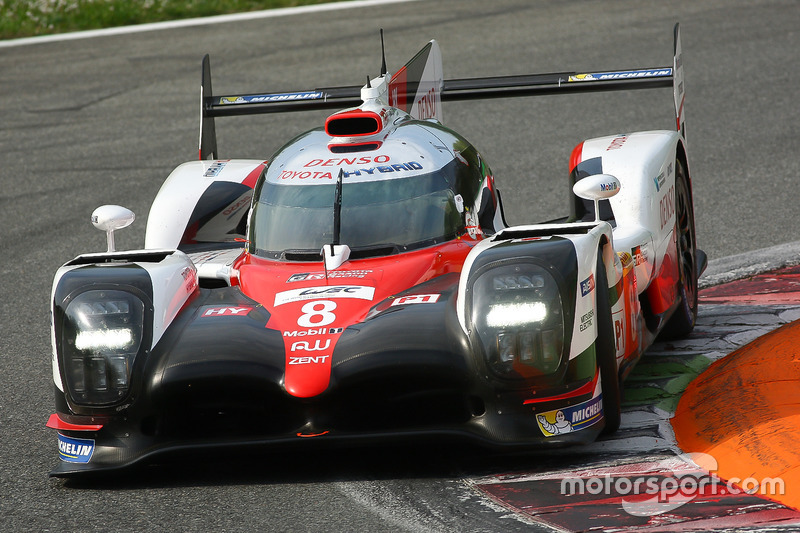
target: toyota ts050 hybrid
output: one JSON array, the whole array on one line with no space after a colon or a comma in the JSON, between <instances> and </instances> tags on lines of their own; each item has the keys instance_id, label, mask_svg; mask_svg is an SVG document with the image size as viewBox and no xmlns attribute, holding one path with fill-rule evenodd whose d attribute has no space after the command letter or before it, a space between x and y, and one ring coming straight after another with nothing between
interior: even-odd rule
<instances>
[{"instance_id":1,"label":"toyota ts050 hybrid","mask_svg":"<svg viewBox=\"0 0 800 533\"><path fill-rule=\"evenodd\" d=\"M80 255L57 270L52 291L52 361L56 411L46 424L57 431L59 461L52 475L69 475L127 467L167 452L308 442L321 445L430 437L461 437L483 445L531 449L588 442L620 425L621 382L657 335L682 336L693 329L697 306L697 280L706 258L696 247L691 183L684 132L684 96L679 29L676 25L672 65L656 68L444 80L439 46L433 40L393 76L385 71L364 85L277 93L213 96L208 56L202 62L200 159L177 166L152 202L143 250L115 251L113 232L133 222L133 213L119 206L100 206L91 221L108 234L108 252ZM575 146L569 162L568 217L541 224L507 226L495 177L475 147L441 120L442 101L672 86L675 105L676 129L621 134L587 140ZM221 159L216 146L215 117L337 108L320 127L295 137L268 159Z\"/></svg>"}]
</instances>

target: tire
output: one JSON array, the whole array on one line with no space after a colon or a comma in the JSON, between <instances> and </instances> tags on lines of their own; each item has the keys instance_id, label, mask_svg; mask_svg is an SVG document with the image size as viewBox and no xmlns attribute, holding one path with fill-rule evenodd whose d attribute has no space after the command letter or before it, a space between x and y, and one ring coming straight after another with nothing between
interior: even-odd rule
<instances>
[{"instance_id":1,"label":"tire","mask_svg":"<svg viewBox=\"0 0 800 533\"><path fill-rule=\"evenodd\" d=\"M685 337L690 334L694 327L697 319L698 294L697 255L695 232L695 223L691 196L689 190L688 180L684 167L680 160L676 160L675 199L675 209L676 217L675 230L677 237L677 253L680 278L678 292L680 299L680 303L660 334L659 338L665 340Z\"/></svg>"},{"instance_id":2,"label":"tire","mask_svg":"<svg viewBox=\"0 0 800 533\"><path fill-rule=\"evenodd\" d=\"M602 251L598 250L596 273L596 302L597 336L595 343L596 355L596 363L599 370L603 397L603 411L606 424L602 434L607 435L616 432L621 422L621 387L616 360L616 348L615 333L609 299L609 291L605 267L602 258Z\"/></svg>"}]
</instances>

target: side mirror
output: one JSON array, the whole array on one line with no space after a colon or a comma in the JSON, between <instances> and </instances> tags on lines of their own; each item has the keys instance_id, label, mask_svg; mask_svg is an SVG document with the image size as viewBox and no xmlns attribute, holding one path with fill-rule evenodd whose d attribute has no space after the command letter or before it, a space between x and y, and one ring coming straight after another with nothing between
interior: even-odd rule
<instances>
[{"instance_id":1,"label":"side mirror","mask_svg":"<svg viewBox=\"0 0 800 533\"><path fill-rule=\"evenodd\" d=\"M599 200L611 198L619 192L621 187L621 183L616 177L606 174L595 174L582 179L575 183L573 187L573 192L580 198L594 201L595 207L596 222L599 221Z\"/></svg>"},{"instance_id":2,"label":"side mirror","mask_svg":"<svg viewBox=\"0 0 800 533\"><path fill-rule=\"evenodd\" d=\"M114 232L115 230L124 228L130 225L135 219L135 214L130 210L121 206L115 205L106 205L96 208L91 217L91 221L95 227L106 232L107 236L107 244L108 248L107 252L115 252Z\"/></svg>"}]
</instances>

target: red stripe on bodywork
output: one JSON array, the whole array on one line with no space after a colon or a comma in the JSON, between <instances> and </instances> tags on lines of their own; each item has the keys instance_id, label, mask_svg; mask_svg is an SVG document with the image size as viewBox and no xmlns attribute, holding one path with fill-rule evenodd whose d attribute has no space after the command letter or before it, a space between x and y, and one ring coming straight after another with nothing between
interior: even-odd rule
<instances>
[{"instance_id":1,"label":"red stripe on bodywork","mask_svg":"<svg viewBox=\"0 0 800 533\"><path fill-rule=\"evenodd\" d=\"M599 377L599 371L596 371L594 379L584 385L573 391L559 395L525 400L522 405L527 405L537 403L548 402L574 398L587 394L592 394L596 387Z\"/></svg>"},{"instance_id":2,"label":"red stripe on bodywork","mask_svg":"<svg viewBox=\"0 0 800 533\"><path fill-rule=\"evenodd\" d=\"M82 431L98 431L104 426L101 424L75 424L64 421L56 414L52 414L47 422L46 427L59 430Z\"/></svg>"},{"instance_id":3,"label":"red stripe on bodywork","mask_svg":"<svg viewBox=\"0 0 800 533\"><path fill-rule=\"evenodd\" d=\"M584 142L580 142L572 151L570 158L569 167L569 172L572 172L576 167L582 160L582 153L584 145Z\"/></svg>"},{"instance_id":4,"label":"red stripe on bodywork","mask_svg":"<svg viewBox=\"0 0 800 533\"><path fill-rule=\"evenodd\" d=\"M680 281L680 276L677 252L677 232L673 231L671 242L663 258L661 266L657 276L653 279L646 290L646 294L648 298L652 311L657 314L663 313L668 310L678 297L677 286Z\"/></svg>"},{"instance_id":5,"label":"red stripe on bodywork","mask_svg":"<svg viewBox=\"0 0 800 533\"><path fill-rule=\"evenodd\" d=\"M407 104L407 70L404 65L392 78L389 85L389 101L390 105L406 112L410 111L410 107Z\"/></svg>"},{"instance_id":6,"label":"red stripe on bodywork","mask_svg":"<svg viewBox=\"0 0 800 533\"><path fill-rule=\"evenodd\" d=\"M243 181L242 184L250 188L254 188L256 183L262 172L268 162L264 160L264 162L253 169L246 177Z\"/></svg>"}]
</instances>

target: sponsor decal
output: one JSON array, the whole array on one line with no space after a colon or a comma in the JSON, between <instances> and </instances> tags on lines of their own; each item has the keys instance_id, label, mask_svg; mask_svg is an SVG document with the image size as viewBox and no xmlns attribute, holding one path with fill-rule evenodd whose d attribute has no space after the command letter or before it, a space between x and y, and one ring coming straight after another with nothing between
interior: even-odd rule
<instances>
[{"instance_id":1,"label":"sponsor decal","mask_svg":"<svg viewBox=\"0 0 800 533\"><path fill-rule=\"evenodd\" d=\"M213 307L207 308L201 313L201 317L210 317L233 316L246 316L253 308L253 306L233 307L226 307Z\"/></svg>"},{"instance_id":2,"label":"sponsor decal","mask_svg":"<svg viewBox=\"0 0 800 533\"><path fill-rule=\"evenodd\" d=\"M392 163L389 155L378 155L373 156L343 158L313 159L303 165L303 169L297 170L283 170L277 175L277 180L334 180L338 174L337 170L320 167L337 167L341 169L343 178L362 176L377 176L382 174L423 170L423 165L416 161Z\"/></svg>"},{"instance_id":3,"label":"sponsor decal","mask_svg":"<svg viewBox=\"0 0 800 533\"><path fill-rule=\"evenodd\" d=\"M661 188L664 184L666 180L665 172L664 174L663 172L653 179L655 187L657 192L660 192Z\"/></svg>"},{"instance_id":4,"label":"sponsor decal","mask_svg":"<svg viewBox=\"0 0 800 533\"><path fill-rule=\"evenodd\" d=\"M595 285L594 276L592 272L588 278L580 282L581 293L584 298L586 296L594 290Z\"/></svg>"},{"instance_id":5,"label":"sponsor decal","mask_svg":"<svg viewBox=\"0 0 800 533\"><path fill-rule=\"evenodd\" d=\"M654 178L654 183L658 193L664 185L666 181L667 175L672 175L673 171L673 164L670 162L667 167L666 172L663 172Z\"/></svg>"},{"instance_id":6,"label":"sponsor decal","mask_svg":"<svg viewBox=\"0 0 800 533\"><path fill-rule=\"evenodd\" d=\"M273 102L301 100L311 100L323 98L325 94L321 91L303 91L305 92L279 93L260 95L221 97L218 104L225 105Z\"/></svg>"},{"instance_id":7,"label":"sponsor decal","mask_svg":"<svg viewBox=\"0 0 800 533\"><path fill-rule=\"evenodd\" d=\"M594 73L585 73L568 76L568 82L603 81L621 79L627 79L648 78L669 76L673 73L671 68L666 68L662 69L646 69L610 72Z\"/></svg>"},{"instance_id":8,"label":"sponsor decal","mask_svg":"<svg viewBox=\"0 0 800 533\"><path fill-rule=\"evenodd\" d=\"M282 332L284 337L302 337L309 336L326 335L330 335L342 333L343 328L329 328L321 327L319 328L311 328L302 330L286 331Z\"/></svg>"},{"instance_id":9,"label":"sponsor decal","mask_svg":"<svg viewBox=\"0 0 800 533\"><path fill-rule=\"evenodd\" d=\"M290 356L288 364L291 365L318 364L321 364L326 362L330 355L323 355L319 356Z\"/></svg>"},{"instance_id":10,"label":"sponsor decal","mask_svg":"<svg viewBox=\"0 0 800 533\"><path fill-rule=\"evenodd\" d=\"M327 272L327 279L355 278L360 279L365 277L372 273L372 270L354 270L340 271L336 270ZM324 272L315 272L313 273L300 273L290 276L287 282L310 281L317 281L326 279L326 276Z\"/></svg>"},{"instance_id":11,"label":"sponsor decal","mask_svg":"<svg viewBox=\"0 0 800 533\"><path fill-rule=\"evenodd\" d=\"M196 289L197 285L197 280L196 271L190 267L186 267L181 271L181 275L184 280L184 287L188 295Z\"/></svg>"},{"instance_id":12,"label":"sponsor decal","mask_svg":"<svg viewBox=\"0 0 800 533\"><path fill-rule=\"evenodd\" d=\"M671 186L665 195L659 200L659 208L661 228L662 230L671 219L675 213L674 200L674 186Z\"/></svg>"},{"instance_id":13,"label":"sponsor decal","mask_svg":"<svg viewBox=\"0 0 800 533\"><path fill-rule=\"evenodd\" d=\"M574 406L567 407L537 415L537 424L545 437L549 437L581 430L591 426L601 420L603 415L602 400L602 393L588 401Z\"/></svg>"},{"instance_id":14,"label":"sponsor decal","mask_svg":"<svg viewBox=\"0 0 800 533\"><path fill-rule=\"evenodd\" d=\"M287 303L324 298L326 299L339 298L351 298L369 300L373 300L375 289L374 287L350 285L342 285L340 286L325 286L294 289L277 293L275 296L274 306L279 306Z\"/></svg>"},{"instance_id":15,"label":"sponsor decal","mask_svg":"<svg viewBox=\"0 0 800 533\"><path fill-rule=\"evenodd\" d=\"M378 155L374 156L351 157L324 159L314 159L302 166L307 167L315 167L319 166L326 167L333 167L359 165L378 164L384 164L390 162L390 157L387 155Z\"/></svg>"},{"instance_id":16,"label":"sponsor decal","mask_svg":"<svg viewBox=\"0 0 800 533\"><path fill-rule=\"evenodd\" d=\"M415 161L410 162L393 164L384 166L357 168L349 170L342 169L343 178L347 178L353 176L362 176L363 173L370 175L389 173L395 172L419 170L424 169L422 165Z\"/></svg>"},{"instance_id":17,"label":"sponsor decal","mask_svg":"<svg viewBox=\"0 0 800 533\"><path fill-rule=\"evenodd\" d=\"M594 310L590 310L590 311L583 315L580 319L580 331L582 332L584 331L593 325Z\"/></svg>"},{"instance_id":18,"label":"sponsor decal","mask_svg":"<svg viewBox=\"0 0 800 533\"><path fill-rule=\"evenodd\" d=\"M407 305L412 304L425 304L436 303L441 295L439 294L420 294L414 295L405 296L397 298L392 301L391 306Z\"/></svg>"},{"instance_id":19,"label":"sponsor decal","mask_svg":"<svg viewBox=\"0 0 800 533\"><path fill-rule=\"evenodd\" d=\"M632 255L627 252L623 251L619 251L621 252L617 252L617 254L620 259L621 263L623 267L624 268L632 264L633 260Z\"/></svg>"},{"instance_id":20,"label":"sponsor decal","mask_svg":"<svg viewBox=\"0 0 800 533\"><path fill-rule=\"evenodd\" d=\"M623 310L614 313L615 344L617 355L624 355L625 351L625 315Z\"/></svg>"},{"instance_id":21,"label":"sponsor decal","mask_svg":"<svg viewBox=\"0 0 800 533\"><path fill-rule=\"evenodd\" d=\"M620 136L613 139L610 144L607 148L606 151L621 149L625 143L628 139L628 136Z\"/></svg>"},{"instance_id":22,"label":"sponsor decal","mask_svg":"<svg viewBox=\"0 0 800 533\"><path fill-rule=\"evenodd\" d=\"M297 341L293 343L290 348L290 351L294 352L299 350L304 351L322 351L327 350L330 346L331 340L326 338L323 344L319 339L314 341L313 347L311 346L310 341Z\"/></svg>"},{"instance_id":23,"label":"sponsor decal","mask_svg":"<svg viewBox=\"0 0 800 533\"><path fill-rule=\"evenodd\" d=\"M633 256L635 268L647 263L648 258L646 249L641 246L637 246L631 249L631 255Z\"/></svg>"},{"instance_id":24,"label":"sponsor decal","mask_svg":"<svg viewBox=\"0 0 800 533\"><path fill-rule=\"evenodd\" d=\"M241 209L245 207L249 207L252 199L252 192L247 193L227 207L226 209L222 211L222 215L229 219L236 215Z\"/></svg>"},{"instance_id":25,"label":"sponsor decal","mask_svg":"<svg viewBox=\"0 0 800 533\"><path fill-rule=\"evenodd\" d=\"M333 180L334 178L331 172L313 171L302 171L282 170L277 179L284 180L294 180L317 179Z\"/></svg>"},{"instance_id":26,"label":"sponsor decal","mask_svg":"<svg viewBox=\"0 0 800 533\"><path fill-rule=\"evenodd\" d=\"M322 278L316 277L312 278L308 276L319 276L319 274L301 273L297 274L290 276L286 283L293 282L309 280L313 279L314 280L324 279L324 273Z\"/></svg>"},{"instance_id":27,"label":"sponsor decal","mask_svg":"<svg viewBox=\"0 0 800 533\"><path fill-rule=\"evenodd\" d=\"M75 463L88 463L93 455L95 445L95 441L91 439L81 439L69 437L58 433L58 442L59 456L63 461Z\"/></svg>"},{"instance_id":28,"label":"sponsor decal","mask_svg":"<svg viewBox=\"0 0 800 533\"><path fill-rule=\"evenodd\" d=\"M222 170L228 162L229 160L223 161L216 161L212 163L208 169L204 172L203 177L216 177Z\"/></svg>"},{"instance_id":29,"label":"sponsor decal","mask_svg":"<svg viewBox=\"0 0 800 533\"><path fill-rule=\"evenodd\" d=\"M601 183L600 186L600 190L603 191L608 191L617 190L619 185L615 182L610 182L608 183Z\"/></svg>"},{"instance_id":30,"label":"sponsor decal","mask_svg":"<svg viewBox=\"0 0 800 533\"><path fill-rule=\"evenodd\" d=\"M419 119L423 120L436 117L436 98L435 89L431 88L428 92L421 97L416 103L418 109Z\"/></svg>"}]
</instances>

